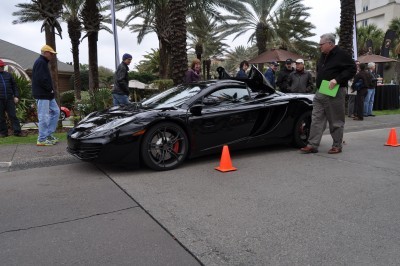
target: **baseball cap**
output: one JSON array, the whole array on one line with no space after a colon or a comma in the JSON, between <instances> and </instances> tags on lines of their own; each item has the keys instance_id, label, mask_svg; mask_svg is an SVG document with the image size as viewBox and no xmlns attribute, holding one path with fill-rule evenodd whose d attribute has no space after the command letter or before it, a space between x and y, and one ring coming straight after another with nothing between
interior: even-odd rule
<instances>
[{"instance_id":1,"label":"baseball cap","mask_svg":"<svg viewBox=\"0 0 400 266\"><path fill-rule=\"evenodd\" d=\"M285 63L288 64L292 64L293 62L294 61L290 58L286 59Z\"/></svg>"},{"instance_id":2,"label":"baseball cap","mask_svg":"<svg viewBox=\"0 0 400 266\"><path fill-rule=\"evenodd\" d=\"M57 54L56 50L55 52L54 50L51 46L47 45L45 45L41 48L41 52L49 52L55 54Z\"/></svg>"},{"instance_id":3,"label":"baseball cap","mask_svg":"<svg viewBox=\"0 0 400 266\"><path fill-rule=\"evenodd\" d=\"M279 66L280 65L276 62L271 62L270 64L275 66Z\"/></svg>"},{"instance_id":4,"label":"baseball cap","mask_svg":"<svg viewBox=\"0 0 400 266\"><path fill-rule=\"evenodd\" d=\"M299 63L304 64L304 60L302 59L298 59L297 58L296 63Z\"/></svg>"},{"instance_id":5,"label":"baseball cap","mask_svg":"<svg viewBox=\"0 0 400 266\"><path fill-rule=\"evenodd\" d=\"M0 67L2 67L6 65L4 62L5 61L0 60Z\"/></svg>"}]
</instances>

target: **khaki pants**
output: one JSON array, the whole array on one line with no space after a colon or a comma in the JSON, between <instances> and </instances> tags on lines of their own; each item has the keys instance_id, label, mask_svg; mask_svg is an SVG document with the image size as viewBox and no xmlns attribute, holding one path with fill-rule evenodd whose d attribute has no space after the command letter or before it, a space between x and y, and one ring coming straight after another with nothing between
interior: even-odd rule
<instances>
[{"instance_id":1,"label":"khaki pants","mask_svg":"<svg viewBox=\"0 0 400 266\"><path fill-rule=\"evenodd\" d=\"M317 91L313 101L312 121L310 135L309 139L309 143L313 148L318 149L323 133L326 128L327 121L329 124L329 128L333 141L332 147L342 148L343 137L345 120L345 102L346 88L342 87L338 89L337 97L326 96L328 95L321 94Z\"/></svg>"}]
</instances>

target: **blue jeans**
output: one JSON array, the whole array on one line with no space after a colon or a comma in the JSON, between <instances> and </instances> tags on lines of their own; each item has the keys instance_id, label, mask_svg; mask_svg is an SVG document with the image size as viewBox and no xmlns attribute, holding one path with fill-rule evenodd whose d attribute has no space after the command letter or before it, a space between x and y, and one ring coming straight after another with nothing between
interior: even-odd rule
<instances>
[{"instance_id":1,"label":"blue jeans","mask_svg":"<svg viewBox=\"0 0 400 266\"><path fill-rule=\"evenodd\" d=\"M375 88L371 89L368 89L368 92L366 96L365 95L364 104L364 116L372 115L373 105L375 92Z\"/></svg>"},{"instance_id":2,"label":"blue jeans","mask_svg":"<svg viewBox=\"0 0 400 266\"><path fill-rule=\"evenodd\" d=\"M121 105L125 105L130 103L127 95L122 95L113 93L112 95L113 99L113 104L114 106Z\"/></svg>"},{"instance_id":3,"label":"blue jeans","mask_svg":"<svg viewBox=\"0 0 400 266\"><path fill-rule=\"evenodd\" d=\"M37 106L37 111L39 123L38 127L39 131L38 141L44 141L45 139L56 131L57 125L59 119L60 113L60 109L55 99L49 100L41 99L36 100Z\"/></svg>"}]
</instances>

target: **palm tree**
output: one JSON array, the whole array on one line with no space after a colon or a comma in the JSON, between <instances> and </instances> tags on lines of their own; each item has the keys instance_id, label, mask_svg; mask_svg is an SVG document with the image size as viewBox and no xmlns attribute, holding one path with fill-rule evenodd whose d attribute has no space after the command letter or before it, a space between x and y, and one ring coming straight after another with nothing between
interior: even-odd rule
<instances>
[{"instance_id":1,"label":"palm tree","mask_svg":"<svg viewBox=\"0 0 400 266\"><path fill-rule=\"evenodd\" d=\"M150 53L147 53L147 54L143 56L145 60L141 60L137 65L134 66L138 69L139 72L150 73L156 75L160 74L159 73L160 61L159 51L158 49L154 49L152 48Z\"/></svg>"},{"instance_id":2,"label":"palm tree","mask_svg":"<svg viewBox=\"0 0 400 266\"><path fill-rule=\"evenodd\" d=\"M367 41L371 40L373 45L374 51L371 51L375 54L379 54L380 50L380 46L384 37L384 31L380 29L374 24L370 24L366 26L357 27L357 45L358 55L362 55L368 52Z\"/></svg>"},{"instance_id":3,"label":"palm tree","mask_svg":"<svg viewBox=\"0 0 400 266\"><path fill-rule=\"evenodd\" d=\"M195 49L194 50L197 58L201 61L203 56L208 60L212 57L222 56L228 46L223 42L227 35L221 32L221 27L219 23L218 18L212 17L203 11L201 11L198 15L192 18L188 23L187 29L189 42L189 48ZM203 76L208 77L205 72L209 73L208 67L203 67ZM203 61L204 64L207 61Z\"/></svg>"},{"instance_id":4,"label":"palm tree","mask_svg":"<svg viewBox=\"0 0 400 266\"><path fill-rule=\"evenodd\" d=\"M171 71L173 81L175 85L182 83L184 79L184 75L187 68L186 36L186 0L169 0L169 8L170 12L169 19L171 31L172 38L170 38L171 54Z\"/></svg>"},{"instance_id":5,"label":"palm tree","mask_svg":"<svg viewBox=\"0 0 400 266\"><path fill-rule=\"evenodd\" d=\"M397 58L400 59L400 17L398 17L393 19L392 19L389 26L389 29L394 31L395 32L397 37L396 40L397 44L395 48L395 54L397 54Z\"/></svg>"},{"instance_id":6,"label":"palm tree","mask_svg":"<svg viewBox=\"0 0 400 266\"><path fill-rule=\"evenodd\" d=\"M233 74L231 75L235 75L238 69L240 62L251 59L257 55L257 46L247 47L240 45L241 46L234 47L234 49L229 51L226 56L226 60L224 62L224 67L227 72Z\"/></svg>"},{"instance_id":7,"label":"palm tree","mask_svg":"<svg viewBox=\"0 0 400 266\"><path fill-rule=\"evenodd\" d=\"M73 58L74 76L74 91L76 101L81 101L81 88L82 88L80 71L79 50L80 39L81 37L82 23L79 18L79 14L83 6L84 0L64 0L64 11L62 17L67 23L68 29L68 33L71 41Z\"/></svg>"},{"instance_id":8,"label":"palm tree","mask_svg":"<svg viewBox=\"0 0 400 266\"><path fill-rule=\"evenodd\" d=\"M32 0L31 3L18 4L15 6L21 9L11 14L19 18L15 20L11 23L16 24L43 21L41 28L41 32L45 31L46 44L50 45L56 51L56 45L55 36L56 34L62 37L62 29L58 21L62 12L62 8L63 0ZM50 62L50 69L52 77L54 90L57 102L59 103L58 77L57 59L55 55Z\"/></svg>"},{"instance_id":9,"label":"palm tree","mask_svg":"<svg viewBox=\"0 0 400 266\"><path fill-rule=\"evenodd\" d=\"M355 14L355 1L353 0L341 0L341 7L340 26L339 41L338 46L345 50L351 55L353 54L353 38Z\"/></svg>"},{"instance_id":10,"label":"palm tree","mask_svg":"<svg viewBox=\"0 0 400 266\"><path fill-rule=\"evenodd\" d=\"M303 5L301 0L285 0L281 1L275 0L243 0L243 8L233 12L232 20L237 21L237 23L231 22L226 27L230 34L235 34L234 39L251 31L252 33L249 38L249 43L255 43L258 49L258 55L272 48L281 48L289 50L296 50L296 52L307 50L314 43L305 39L314 36L310 31L315 27L307 20L309 13L307 12L310 8ZM262 69L262 63L258 66Z\"/></svg>"},{"instance_id":11,"label":"palm tree","mask_svg":"<svg viewBox=\"0 0 400 266\"><path fill-rule=\"evenodd\" d=\"M168 77L168 72L170 48L169 37L170 32L169 17L169 9L168 0L151 0L139 1L130 0L126 1L116 1L116 10L130 9L129 13L123 22L121 23L122 27L128 27L133 32L138 34L137 39L138 44L140 44L148 33L155 32L157 35L159 42L160 64L160 71L159 76L164 79ZM137 18L141 18L143 22L139 24L128 24Z\"/></svg>"},{"instance_id":12,"label":"palm tree","mask_svg":"<svg viewBox=\"0 0 400 266\"><path fill-rule=\"evenodd\" d=\"M100 30L100 25L103 17L100 13L100 4L98 0L85 0L82 10L79 16L83 23L86 34L83 38L87 37L88 39L89 70L89 92L94 93L99 87L98 61L97 45L98 37L98 33Z\"/></svg>"}]
</instances>

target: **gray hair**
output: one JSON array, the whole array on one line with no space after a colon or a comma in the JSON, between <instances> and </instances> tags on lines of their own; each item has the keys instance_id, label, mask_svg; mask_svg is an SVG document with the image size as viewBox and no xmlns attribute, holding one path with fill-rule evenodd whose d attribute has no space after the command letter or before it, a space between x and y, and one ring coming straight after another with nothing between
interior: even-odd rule
<instances>
[{"instance_id":1,"label":"gray hair","mask_svg":"<svg viewBox=\"0 0 400 266\"><path fill-rule=\"evenodd\" d=\"M369 62L368 64L368 68L372 68L375 67L375 63L373 62Z\"/></svg>"},{"instance_id":2,"label":"gray hair","mask_svg":"<svg viewBox=\"0 0 400 266\"><path fill-rule=\"evenodd\" d=\"M335 44L336 36L335 34L331 33L327 33L320 36L321 40L323 40L327 42L332 42L330 43Z\"/></svg>"}]
</instances>

